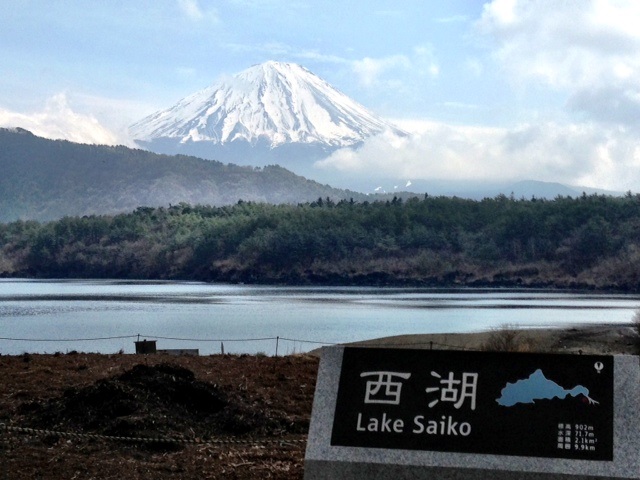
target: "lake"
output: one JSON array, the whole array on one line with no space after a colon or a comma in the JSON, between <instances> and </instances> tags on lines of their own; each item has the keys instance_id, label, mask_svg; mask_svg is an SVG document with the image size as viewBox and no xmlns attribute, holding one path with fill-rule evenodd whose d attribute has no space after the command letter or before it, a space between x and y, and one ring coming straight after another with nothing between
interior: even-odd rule
<instances>
[{"instance_id":1,"label":"lake","mask_svg":"<svg viewBox=\"0 0 640 480\"><path fill-rule=\"evenodd\" d=\"M0 354L43 353L76 351L110 353L135 351L134 341L139 338L157 340L158 348L198 348L201 354L220 353L223 344L225 353L256 353L283 354L305 352L325 344L342 343L403 334L475 332L500 327L507 324L522 327L564 326L574 324L630 322L640 303L640 296L625 294L577 293L542 290L376 288L356 287L286 287L213 284L190 282L97 280L26 280L0 279Z\"/></svg>"}]
</instances>

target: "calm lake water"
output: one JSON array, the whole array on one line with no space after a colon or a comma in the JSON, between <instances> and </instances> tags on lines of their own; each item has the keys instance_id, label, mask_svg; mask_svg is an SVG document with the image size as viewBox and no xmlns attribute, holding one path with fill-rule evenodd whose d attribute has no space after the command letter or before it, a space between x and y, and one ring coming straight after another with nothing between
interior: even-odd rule
<instances>
[{"instance_id":1,"label":"calm lake water","mask_svg":"<svg viewBox=\"0 0 640 480\"><path fill-rule=\"evenodd\" d=\"M275 353L277 342L279 354L302 352L327 344L348 342L402 334L462 332L482 331L508 324L523 327L537 327L606 322L617 323L630 322L636 309L640 308L640 296L636 295L483 289L439 289L328 287L281 287L209 284L190 282L157 282L94 280L12 280L0 280L0 354L78 351L108 353L135 351L134 342L139 334L141 339L156 339L158 348L198 348L201 354L220 353L222 342L226 353Z\"/></svg>"}]
</instances>

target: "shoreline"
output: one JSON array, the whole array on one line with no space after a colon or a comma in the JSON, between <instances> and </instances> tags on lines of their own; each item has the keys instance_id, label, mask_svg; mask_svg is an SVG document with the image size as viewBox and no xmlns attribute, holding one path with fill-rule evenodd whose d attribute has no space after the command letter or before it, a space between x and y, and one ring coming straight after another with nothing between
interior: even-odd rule
<instances>
[{"instance_id":1,"label":"shoreline","mask_svg":"<svg viewBox=\"0 0 640 480\"><path fill-rule=\"evenodd\" d=\"M0 270L0 280L33 281L88 281L97 280L143 282L192 282L216 285L239 285L258 286L338 288L348 287L363 288L400 288L434 290L484 290L579 293L635 295L640 294L640 287L636 285L598 285L573 279L569 281L555 280L533 280L522 277L493 279L484 278L471 280L455 277L449 280L438 277L420 278L398 277L382 272L352 276L339 274L325 275L314 274L310 276L293 275L288 278L257 278L250 276L239 278L235 276L223 276L213 279L187 278L180 277L172 278L133 278L107 277L69 277L38 275L30 276L23 271L9 272Z\"/></svg>"},{"instance_id":2,"label":"shoreline","mask_svg":"<svg viewBox=\"0 0 640 480\"><path fill-rule=\"evenodd\" d=\"M351 347L438 349L486 350L490 350L491 343L502 343L512 337L510 351L552 353L608 355L616 354L635 355L640 354L640 339L636 325L630 322L613 324L589 324L552 328L547 327L522 329L506 327L479 332L463 333L416 334L392 336L349 343L343 345ZM308 352L313 355L320 355L321 348Z\"/></svg>"}]
</instances>

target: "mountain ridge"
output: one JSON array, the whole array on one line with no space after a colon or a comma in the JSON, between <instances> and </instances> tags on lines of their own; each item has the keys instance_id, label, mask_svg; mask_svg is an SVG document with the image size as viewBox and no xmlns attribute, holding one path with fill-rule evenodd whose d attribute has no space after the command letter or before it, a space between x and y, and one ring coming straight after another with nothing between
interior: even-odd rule
<instances>
[{"instance_id":1,"label":"mountain ridge","mask_svg":"<svg viewBox=\"0 0 640 480\"><path fill-rule=\"evenodd\" d=\"M104 146L73 143L65 140L51 140L39 137L26 130L0 128L0 201L0 222L19 220L32 220L47 221L66 216L113 214L132 211L141 206L156 207L184 203L218 206L233 204L241 200L278 204L306 202L328 197L334 200L354 198L359 201L367 196L354 192L336 189L299 176L277 165L271 165L260 168L235 165L185 156L172 157L123 146Z\"/></svg>"},{"instance_id":2,"label":"mountain ridge","mask_svg":"<svg viewBox=\"0 0 640 480\"><path fill-rule=\"evenodd\" d=\"M449 185L446 191L439 191L436 186L414 181L413 191L393 190L377 194L366 194L351 190L342 190L304 178L274 163L264 167L243 166L181 155L169 156L121 146L104 146L74 143L66 140L52 140L39 137L23 128L0 128L0 222L19 220L33 220L46 221L66 216L113 214L131 211L142 206L156 207L184 203L218 206L234 204L240 200L270 203L297 203L312 202L318 199L368 201L404 199L427 194L431 196L455 196L474 199L491 198L500 194L513 195L517 198L553 198L557 196L577 196L590 190L542 182L522 182L493 189L485 188L477 190ZM620 192L600 192L615 195Z\"/></svg>"}]
</instances>

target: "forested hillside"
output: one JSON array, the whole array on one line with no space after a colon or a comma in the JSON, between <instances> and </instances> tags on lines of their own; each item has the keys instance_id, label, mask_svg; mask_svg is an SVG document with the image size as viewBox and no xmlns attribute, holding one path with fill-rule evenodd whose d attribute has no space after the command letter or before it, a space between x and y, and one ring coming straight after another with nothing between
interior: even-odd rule
<instances>
[{"instance_id":1,"label":"forested hillside","mask_svg":"<svg viewBox=\"0 0 640 480\"><path fill-rule=\"evenodd\" d=\"M235 204L239 199L271 203L306 202L319 197L344 198L364 198L364 195L337 189L308 180L278 166L270 166L262 168L245 167L184 156L167 156L121 146L115 147L78 144L66 141L55 141L38 137L25 130L0 129L0 222L32 219L44 221L69 216L129 212L140 206L165 206L185 202L194 204L223 205Z\"/></svg>"},{"instance_id":2,"label":"forested hillside","mask_svg":"<svg viewBox=\"0 0 640 480\"><path fill-rule=\"evenodd\" d=\"M478 201L441 197L427 197L373 203L324 199L297 205L272 205L241 201L233 206L210 207L181 204L166 208L141 207L128 214L66 218L51 223L17 222L0 225L0 270L5 276L138 278L143 279L194 279L208 281L394 285L546 286L640 290L640 196L629 193L626 197L582 196L577 198L559 197L554 200L519 200L503 196Z\"/></svg>"}]
</instances>

